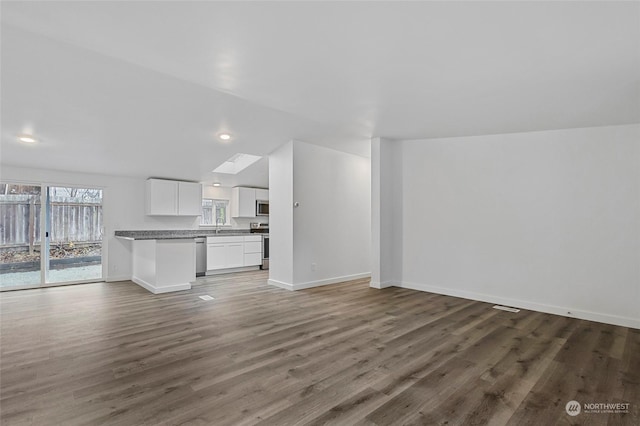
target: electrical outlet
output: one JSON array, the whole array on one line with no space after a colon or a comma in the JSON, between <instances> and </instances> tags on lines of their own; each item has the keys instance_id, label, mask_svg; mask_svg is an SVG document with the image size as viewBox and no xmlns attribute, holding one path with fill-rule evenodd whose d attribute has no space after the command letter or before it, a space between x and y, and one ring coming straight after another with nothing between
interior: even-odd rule
<instances>
[{"instance_id":1,"label":"electrical outlet","mask_svg":"<svg viewBox=\"0 0 640 426\"><path fill-rule=\"evenodd\" d=\"M311 269L312 271L316 271L317 269L317 264L315 263L311 263Z\"/></svg>"}]
</instances>

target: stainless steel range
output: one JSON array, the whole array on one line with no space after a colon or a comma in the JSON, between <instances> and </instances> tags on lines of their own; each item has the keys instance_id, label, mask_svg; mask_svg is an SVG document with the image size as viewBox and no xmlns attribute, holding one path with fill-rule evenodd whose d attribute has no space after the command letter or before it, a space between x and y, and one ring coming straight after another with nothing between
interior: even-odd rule
<instances>
[{"instance_id":1,"label":"stainless steel range","mask_svg":"<svg viewBox=\"0 0 640 426\"><path fill-rule=\"evenodd\" d=\"M257 233L262 234L262 262L261 269L265 270L269 269L269 227L268 223L253 222L255 223L250 223L250 233Z\"/></svg>"}]
</instances>

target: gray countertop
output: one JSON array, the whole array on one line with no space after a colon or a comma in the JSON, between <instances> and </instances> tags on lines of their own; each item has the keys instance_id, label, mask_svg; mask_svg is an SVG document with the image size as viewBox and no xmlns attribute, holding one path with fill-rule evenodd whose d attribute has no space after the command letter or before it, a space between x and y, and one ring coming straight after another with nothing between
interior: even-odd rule
<instances>
[{"instance_id":1,"label":"gray countertop","mask_svg":"<svg viewBox=\"0 0 640 426\"><path fill-rule=\"evenodd\" d=\"M127 230L115 231L115 236L119 238L130 240L155 240L178 239L188 239L215 236L241 236L250 235L250 229L221 229L217 234L215 229L204 229L202 230Z\"/></svg>"}]
</instances>

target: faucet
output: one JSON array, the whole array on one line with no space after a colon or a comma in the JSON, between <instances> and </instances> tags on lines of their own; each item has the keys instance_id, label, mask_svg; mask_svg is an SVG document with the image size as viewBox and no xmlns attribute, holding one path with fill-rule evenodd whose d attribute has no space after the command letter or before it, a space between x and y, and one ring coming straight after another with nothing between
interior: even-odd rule
<instances>
[{"instance_id":1,"label":"faucet","mask_svg":"<svg viewBox=\"0 0 640 426\"><path fill-rule=\"evenodd\" d=\"M215 222L216 224L215 232L217 235L220 231L219 227L220 219L220 218L216 216Z\"/></svg>"}]
</instances>

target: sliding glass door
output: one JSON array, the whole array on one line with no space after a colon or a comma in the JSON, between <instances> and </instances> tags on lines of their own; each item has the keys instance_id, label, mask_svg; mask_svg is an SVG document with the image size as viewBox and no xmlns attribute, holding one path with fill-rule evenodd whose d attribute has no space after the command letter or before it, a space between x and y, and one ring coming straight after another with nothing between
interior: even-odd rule
<instances>
[{"instance_id":1,"label":"sliding glass door","mask_svg":"<svg viewBox=\"0 0 640 426\"><path fill-rule=\"evenodd\" d=\"M46 283L57 283L94 280L100 280L102 276L102 190L89 188L56 187L50 186L47 192L47 214L48 250L44 250L49 254L46 278Z\"/></svg>"},{"instance_id":2,"label":"sliding glass door","mask_svg":"<svg viewBox=\"0 0 640 426\"><path fill-rule=\"evenodd\" d=\"M0 290L31 288L50 285L100 281L103 277L102 266L103 219L102 214L102 190L97 188L87 188L52 186L22 185L2 182L0 186L0 266Z\"/></svg>"},{"instance_id":3,"label":"sliding glass door","mask_svg":"<svg viewBox=\"0 0 640 426\"><path fill-rule=\"evenodd\" d=\"M41 203L42 195L40 186L0 183L0 290L37 286L42 282L41 265L42 240L40 231L41 227Z\"/></svg>"}]
</instances>

